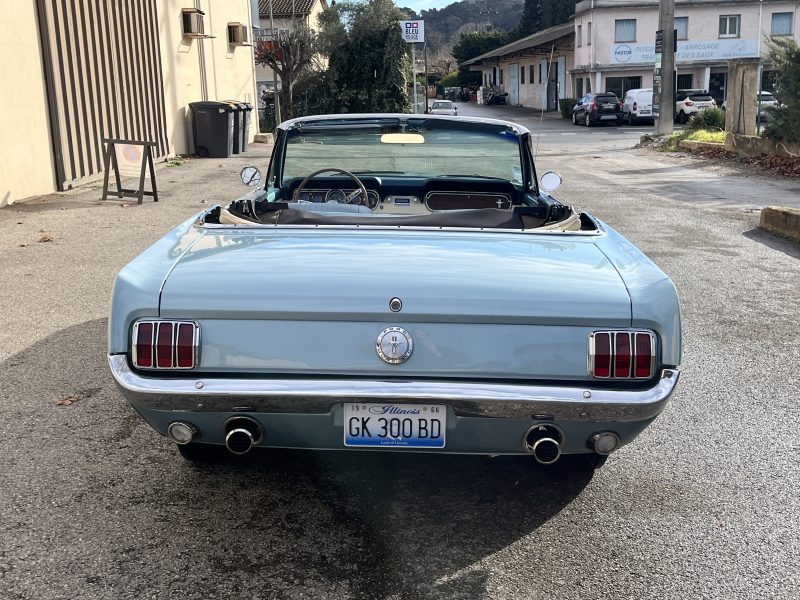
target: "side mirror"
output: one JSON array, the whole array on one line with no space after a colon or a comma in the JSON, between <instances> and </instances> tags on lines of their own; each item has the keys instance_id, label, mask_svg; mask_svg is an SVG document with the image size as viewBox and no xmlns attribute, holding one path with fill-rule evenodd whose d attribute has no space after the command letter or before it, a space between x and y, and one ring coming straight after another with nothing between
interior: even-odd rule
<instances>
[{"instance_id":1,"label":"side mirror","mask_svg":"<svg viewBox=\"0 0 800 600\"><path fill-rule=\"evenodd\" d=\"M558 188L561 184L562 180L561 176L557 173L552 171L548 171L541 176L540 181L540 187L547 192L551 192Z\"/></svg>"},{"instance_id":2,"label":"side mirror","mask_svg":"<svg viewBox=\"0 0 800 600\"><path fill-rule=\"evenodd\" d=\"M257 167L251 166L246 166L241 170L240 174L240 178L242 182L246 185L250 187L257 187L260 185L262 177L260 172Z\"/></svg>"}]
</instances>

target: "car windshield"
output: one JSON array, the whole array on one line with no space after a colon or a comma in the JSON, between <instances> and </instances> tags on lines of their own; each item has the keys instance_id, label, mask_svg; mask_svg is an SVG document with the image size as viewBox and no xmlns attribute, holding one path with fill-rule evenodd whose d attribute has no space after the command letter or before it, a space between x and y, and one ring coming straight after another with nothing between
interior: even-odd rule
<instances>
[{"instance_id":1,"label":"car windshield","mask_svg":"<svg viewBox=\"0 0 800 600\"><path fill-rule=\"evenodd\" d=\"M388 119L384 122L345 123L334 120L315 122L291 129L287 133L282 179L304 177L324 167L342 169L358 174L374 174L389 173L395 176L413 176L436 177L449 175L471 177L492 178L521 183L522 174L519 135L507 126L484 123L446 121L442 119L411 118L402 121Z\"/></svg>"},{"instance_id":2,"label":"car windshield","mask_svg":"<svg viewBox=\"0 0 800 600\"><path fill-rule=\"evenodd\" d=\"M447 109L452 108L452 103L450 102L436 102L432 105L434 109Z\"/></svg>"}]
</instances>

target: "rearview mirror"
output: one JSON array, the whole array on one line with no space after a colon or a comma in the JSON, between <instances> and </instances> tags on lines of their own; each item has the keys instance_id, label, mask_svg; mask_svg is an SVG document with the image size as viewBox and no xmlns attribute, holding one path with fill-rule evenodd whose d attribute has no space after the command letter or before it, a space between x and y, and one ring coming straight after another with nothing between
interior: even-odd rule
<instances>
[{"instance_id":1,"label":"rearview mirror","mask_svg":"<svg viewBox=\"0 0 800 600\"><path fill-rule=\"evenodd\" d=\"M240 178L242 182L246 185L250 187L258 187L261 182L261 174L257 167L251 166L246 166L241 170L240 174Z\"/></svg>"},{"instance_id":2,"label":"rearview mirror","mask_svg":"<svg viewBox=\"0 0 800 600\"><path fill-rule=\"evenodd\" d=\"M561 185L562 181L561 176L557 173L552 171L548 171L541 176L540 181L540 187L547 192L550 192L556 189Z\"/></svg>"}]
</instances>

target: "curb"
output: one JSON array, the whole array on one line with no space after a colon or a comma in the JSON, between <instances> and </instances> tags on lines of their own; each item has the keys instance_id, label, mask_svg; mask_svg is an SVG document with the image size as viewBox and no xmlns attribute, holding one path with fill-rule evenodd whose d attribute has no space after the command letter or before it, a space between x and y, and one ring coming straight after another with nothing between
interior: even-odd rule
<instances>
[{"instance_id":1,"label":"curb","mask_svg":"<svg viewBox=\"0 0 800 600\"><path fill-rule=\"evenodd\" d=\"M273 133L259 133L254 135L254 143L260 143L273 144Z\"/></svg>"},{"instance_id":2,"label":"curb","mask_svg":"<svg viewBox=\"0 0 800 600\"><path fill-rule=\"evenodd\" d=\"M679 142L678 147L691 152L691 151L699 149L705 149L709 148L718 149L725 149L725 144L723 143L705 142L693 140L683 140Z\"/></svg>"},{"instance_id":3,"label":"curb","mask_svg":"<svg viewBox=\"0 0 800 600\"><path fill-rule=\"evenodd\" d=\"M763 209L760 216L759 227L760 229L800 242L800 209L771 206Z\"/></svg>"}]
</instances>

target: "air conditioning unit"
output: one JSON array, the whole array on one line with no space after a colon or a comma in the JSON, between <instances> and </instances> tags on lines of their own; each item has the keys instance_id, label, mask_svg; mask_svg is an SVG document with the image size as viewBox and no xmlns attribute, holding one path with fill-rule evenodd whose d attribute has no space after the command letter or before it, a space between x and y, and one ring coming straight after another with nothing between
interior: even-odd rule
<instances>
[{"instance_id":1,"label":"air conditioning unit","mask_svg":"<svg viewBox=\"0 0 800 600\"><path fill-rule=\"evenodd\" d=\"M182 28L183 36L189 38L202 38L209 37L204 34L204 29L203 18L205 13L198 9L191 8L182 9Z\"/></svg>"},{"instance_id":2,"label":"air conditioning unit","mask_svg":"<svg viewBox=\"0 0 800 600\"><path fill-rule=\"evenodd\" d=\"M248 29L244 24L236 22L227 23L228 41L229 45L247 45L248 39Z\"/></svg>"}]
</instances>

